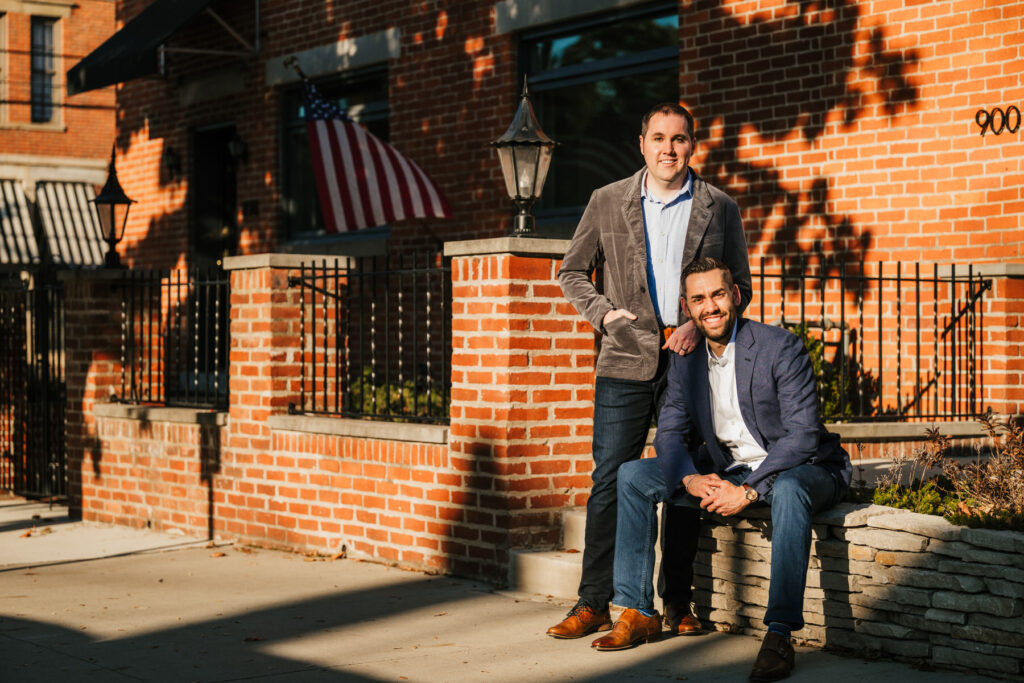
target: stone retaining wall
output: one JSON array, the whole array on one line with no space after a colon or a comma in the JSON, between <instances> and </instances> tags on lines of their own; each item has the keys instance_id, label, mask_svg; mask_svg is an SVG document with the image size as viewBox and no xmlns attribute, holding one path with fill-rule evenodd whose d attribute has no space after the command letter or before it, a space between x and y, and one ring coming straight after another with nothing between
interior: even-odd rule
<instances>
[{"instance_id":1,"label":"stone retaining wall","mask_svg":"<svg viewBox=\"0 0 1024 683\"><path fill-rule=\"evenodd\" d=\"M858 656L885 655L1024 681L1024 533L971 529L953 525L941 518L878 506L843 504L816 517L804 605L806 627L795 634L798 642L855 652ZM771 523L768 509L756 509L739 518L710 517L704 524L695 574L697 615L722 630L752 633L764 632L762 620L768 596Z\"/></svg>"}]
</instances>

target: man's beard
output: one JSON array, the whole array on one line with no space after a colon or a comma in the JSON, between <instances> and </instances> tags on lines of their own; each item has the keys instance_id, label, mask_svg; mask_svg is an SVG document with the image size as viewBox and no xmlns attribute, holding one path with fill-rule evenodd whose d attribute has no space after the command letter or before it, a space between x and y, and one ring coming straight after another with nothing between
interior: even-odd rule
<instances>
[{"instance_id":1,"label":"man's beard","mask_svg":"<svg viewBox=\"0 0 1024 683\"><path fill-rule=\"evenodd\" d=\"M720 335L716 336L710 335L703 318L695 322L699 330L708 341L718 344L725 344L730 341L733 328L735 326L736 318L733 314L726 314L726 319L725 324ZM710 314L703 317L709 317L716 314Z\"/></svg>"}]
</instances>

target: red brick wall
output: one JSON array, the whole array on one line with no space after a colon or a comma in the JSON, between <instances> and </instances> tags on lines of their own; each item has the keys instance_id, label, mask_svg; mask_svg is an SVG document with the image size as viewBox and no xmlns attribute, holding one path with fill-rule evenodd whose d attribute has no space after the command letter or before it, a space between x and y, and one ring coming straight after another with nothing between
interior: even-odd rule
<instances>
[{"instance_id":1,"label":"red brick wall","mask_svg":"<svg viewBox=\"0 0 1024 683\"><path fill-rule=\"evenodd\" d=\"M103 445L98 435L94 406L107 400L119 388L121 367L119 347L120 294L115 290L114 281L91 276L65 280L65 376L67 396L66 422L68 463L68 496L72 514L79 513L83 504L82 474L102 457Z\"/></svg>"},{"instance_id":2,"label":"red brick wall","mask_svg":"<svg viewBox=\"0 0 1024 683\"><path fill-rule=\"evenodd\" d=\"M96 435L102 446L85 458L76 474L81 486L81 515L84 520L165 531L180 531L191 537L205 537L213 520L210 515L211 484L210 475L216 469L221 428L212 425L182 424L154 419L119 419L101 417L96 420Z\"/></svg>"},{"instance_id":3,"label":"red brick wall","mask_svg":"<svg viewBox=\"0 0 1024 683\"><path fill-rule=\"evenodd\" d=\"M1024 133L980 136L974 113L981 108L1024 106L1024 85L1020 80L1021 47L1024 43L1024 8L1020 2L972 0L839 0L805 3L776 0L746 0L741 2L681 3L681 99L697 115L700 144L695 161L702 171L740 199L753 255L840 253L847 260L950 262L1020 260L1024 255L1022 183L1024 179Z\"/></svg>"},{"instance_id":4,"label":"red brick wall","mask_svg":"<svg viewBox=\"0 0 1024 683\"><path fill-rule=\"evenodd\" d=\"M453 257L453 334L451 427L450 441L453 457L465 458L468 466L478 472L484 489L505 490L510 529L509 544L513 547L550 546L559 542L558 514L564 507L584 504L590 488L593 383L595 355L593 330L563 298L555 277L561 260L538 254L505 254Z\"/></svg>"},{"instance_id":5,"label":"red brick wall","mask_svg":"<svg viewBox=\"0 0 1024 683\"><path fill-rule=\"evenodd\" d=\"M273 425L299 397L301 346L298 288L289 286L290 265L252 265L232 271L230 403L225 427L178 424L163 420L154 409L139 419L96 416L95 409L120 383L118 315L121 294L103 274L78 276L67 284L69 487L72 505L86 519L214 536L258 545L333 554L344 545L355 554L414 568L506 581L509 548L552 547L559 542L561 510L585 504L590 486L595 334L561 296L556 280L558 243L513 239L505 253L491 253L479 242L452 245L453 312L451 421L447 445L294 431L295 424ZM988 399L999 413L1020 412L1019 321L1020 279L1001 277L986 312L986 361L997 370L986 385ZM872 444L862 449L846 444L853 458L888 455L899 446Z\"/></svg>"},{"instance_id":6,"label":"red brick wall","mask_svg":"<svg viewBox=\"0 0 1024 683\"><path fill-rule=\"evenodd\" d=\"M54 122L62 124L50 129L50 124L31 124L30 85L31 14L8 12L4 18L7 39L3 90L7 117L0 121L0 154L95 158L109 157L114 135L114 92L110 89L68 98L65 93L65 72L112 34L114 23L114 4L104 0L83 0L72 6L70 17L58 19L55 52L60 56L57 73L54 77ZM5 128L4 124L18 125L15 129Z\"/></svg>"},{"instance_id":7,"label":"red brick wall","mask_svg":"<svg viewBox=\"0 0 1024 683\"><path fill-rule=\"evenodd\" d=\"M353 1L308 4L300 10L285 0L261 2L262 47L259 58L246 63L243 93L190 106L180 104L180 81L230 65L229 60L169 60L170 79L144 78L118 86L118 166L124 191L139 202L133 206L122 251L131 263L164 266L180 263L187 253L189 216L188 192L191 169L190 130L215 124L232 123L248 146L249 159L238 167L239 254L273 252L283 237L278 230L281 89L265 87L265 59L283 59L295 52L396 27L401 31L401 57L389 61L390 140L397 149L417 162L438 184L456 209L453 221L410 221L392 226L392 242L402 251L422 246L438 248L443 240L503 233L511 210L489 141L502 134L516 106L514 55L509 37L492 35L490 2L455 3L396 0L372 4ZM172 147L183 161L183 175L171 180L160 168L161 157ZM117 4L119 21L131 19L149 2L123 0ZM259 215L242 217L241 202L257 202ZM200 18L194 30L206 31L208 20Z\"/></svg>"},{"instance_id":8,"label":"red brick wall","mask_svg":"<svg viewBox=\"0 0 1024 683\"><path fill-rule=\"evenodd\" d=\"M1019 79L1022 9L1011 0L834 0L812 4L780 0L724 0L710 3L680 2L680 97L697 114L699 146L693 162L700 172L736 196L742 207L752 255L834 254L845 260L951 262L1021 259L1024 240L1021 229L1024 132L980 136L974 113L980 108L1024 106L1024 90ZM282 0L261 4L264 37L260 57L246 63L243 94L189 107L179 104L179 80L225 64L221 60L171 60L170 79L146 78L120 86L118 143L128 195L142 199L133 211L127 246L133 260L164 265L187 248L188 129L232 121L249 145L250 160L240 167L238 201L258 201L260 215L242 220L241 253L272 251L278 245L279 90L264 87L264 62L310 48L391 28L401 31L401 57L389 61L391 140L435 178L454 206L455 220L393 225L395 249L458 238L497 236L508 227L509 211L498 169L487 143L502 133L514 110L517 85L515 35L494 35L493 0L458 2L395 0L373 3L336 0L299 8ZM183 157L185 174L174 183L160 177L160 153L171 146ZM119 20L131 18L147 3L143 0L119 1Z\"/></svg>"},{"instance_id":9,"label":"red brick wall","mask_svg":"<svg viewBox=\"0 0 1024 683\"><path fill-rule=\"evenodd\" d=\"M333 554L344 545L354 554L420 569L455 573L505 582L509 543L530 541L509 531L517 510L528 507L560 508L566 499L519 493L534 488L537 480L520 481L490 459L442 444L306 433L272 428L270 417L285 414L300 393L300 349L298 289L288 285L289 269L271 267L232 271L230 403L225 427L170 423L154 407L139 418L94 415L95 406L120 386L119 334L116 322L121 297L114 287L85 276L68 286L68 352L71 506L87 520L183 532L194 537L214 536L257 545ZM530 453L515 454L521 468ZM544 540L555 540L550 530Z\"/></svg>"}]
</instances>

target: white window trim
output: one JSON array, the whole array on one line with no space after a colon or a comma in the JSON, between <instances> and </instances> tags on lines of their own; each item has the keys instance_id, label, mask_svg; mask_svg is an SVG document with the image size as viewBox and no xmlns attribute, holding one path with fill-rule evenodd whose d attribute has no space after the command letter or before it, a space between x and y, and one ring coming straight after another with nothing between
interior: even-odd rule
<instances>
[{"instance_id":1,"label":"white window trim","mask_svg":"<svg viewBox=\"0 0 1024 683\"><path fill-rule=\"evenodd\" d=\"M495 34L503 34L556 22L579 18L590 14L642 4L651 0L564 0L556 4L548 0L501 0L494 5Z\"/></svg>"},{"instance_id":2,"label":"white window trim","mask_svg":"<svg viewBox=\"0 0 1024 683\"><path fill-rule=\"evenodd\" d=\"M7 12L59 18L69 18L78 0L0 0L0 12Z\"/></svg>"},{"instance_id":3,"label":"white window trim","mask_svg":"<svg viewBox=\"0 0 1024 683\"><path fill-rule=\"evenodd\" d=\"M270 87L298 82L300 80L295 70L283 64L284 60L290 56L297 57L298 65L309 78L313 78L370 65L401 57L400 32L397 28L391 28L386 30L309 49L289 55L278 56L266 61L266 85Z\"/></svg>"}]
</instances>

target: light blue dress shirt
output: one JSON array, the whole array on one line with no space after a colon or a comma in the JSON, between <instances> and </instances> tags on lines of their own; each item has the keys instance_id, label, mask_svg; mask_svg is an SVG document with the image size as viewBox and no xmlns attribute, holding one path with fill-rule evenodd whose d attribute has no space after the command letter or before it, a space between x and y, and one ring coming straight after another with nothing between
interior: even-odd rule
<instances>
[{"instance_id":1,"label":"light blue dress shirt","mask_svg":"<svg viewBox=\"0 0 1024 683\"><path fill-rule=\"evenodd\" d=\"M646 170L641 185L641 193L647 254L647 273L648 287L657 316L664 326L677 326L679 322L680 281L682 268L682 258L692 206L692 178L689 172L682 188L669 202L662 202L646 190Z\"/></svg>"}]
</instances>

